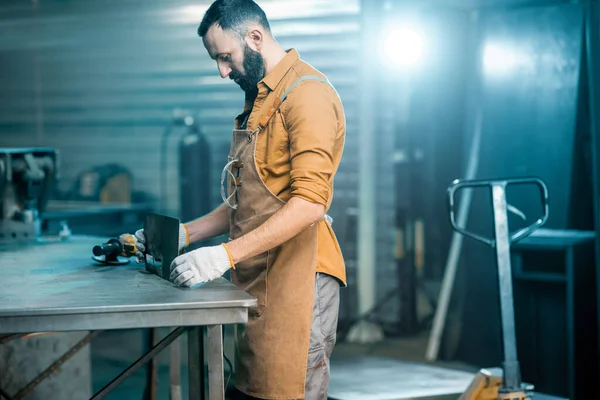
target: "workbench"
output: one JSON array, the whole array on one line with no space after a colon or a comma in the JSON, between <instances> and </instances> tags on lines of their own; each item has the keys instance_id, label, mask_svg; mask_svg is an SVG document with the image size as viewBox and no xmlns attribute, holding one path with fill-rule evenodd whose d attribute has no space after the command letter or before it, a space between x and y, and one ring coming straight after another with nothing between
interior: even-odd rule
<instances>
[{"instance_id":1,"label":"workbench","mask_svg":"<svg viewBox=\"0 0 600 400\"><path fill-rule=\"evenodd\" d=\"M40 240L33 244L0 244L0 273L2 277L0 295L0 334L71 331L95 331L121 329L178 327L153 349L91 398L102 398L136 370L166 347L184 332L188 333L189 399L204 398L203 326L207 327L208 390L210 399L224 399L224 378L222 325L248 322L248 308L257 305L255 299L222 277L197 288L181 288L153 274L146 272L143 265L133 262L124 266L104 266L91 259L93 246L102 243L106 238L73 236L66 241Z\"/></svg>"}]
</instances>

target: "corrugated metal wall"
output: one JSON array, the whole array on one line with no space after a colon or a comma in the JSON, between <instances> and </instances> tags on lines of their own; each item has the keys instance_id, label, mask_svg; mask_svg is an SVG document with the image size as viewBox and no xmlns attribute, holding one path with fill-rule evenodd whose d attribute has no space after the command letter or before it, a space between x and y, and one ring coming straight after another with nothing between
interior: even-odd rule
<instances>
[{"instance_id":1,"label":"corrugated metal wall","mask_svg":"<svg viewBox=\"0 0 600 400\"><path fill-rule=\"evenodd\" d=\"M228 149L233 118L243 108L243 94L234 83L220 78L214 62L208 56L196 32L197 26L210 2L179 0L128 0L56 1L42 1L36 6L26 2L8 1L0 5L0 61L3 71L0 77L0 146L49 146L59 149L61 157L61 190L69 189L77 175L87 168L108 163L121 163L133 172L135 190L149 195L155 206L159 193L159 160L161 135L171 122L174 108L187 109L197 116L202 130L207 136L213 152L212 188L218 188L221 168ZM358 180L357 118L359 21L359 0L295 0L291 1L260 1L271 21L274 34L285 48L296 47L303 58L327 75L340 94L346 111L348 128L345 153L336 182L336 195L331 212L349 270L349 284L353 287L356 264L355 232ZM185 127L175 128L167 149L168 213L177 215L179 205L177 143ZM379 222L384 237L391 238L385 232L393 232L393 219L385 212ZM342 313L352 313L356 299L351 290L346 292ZM379 195L387 207L393 194L384 191ZM379 260L378 269L390 271L384 263L392 257L387 256ZM215 207L220 201L218 190L213 190ZM391 255L391 249L378 252Z\"/></svg>"}]
</instances>

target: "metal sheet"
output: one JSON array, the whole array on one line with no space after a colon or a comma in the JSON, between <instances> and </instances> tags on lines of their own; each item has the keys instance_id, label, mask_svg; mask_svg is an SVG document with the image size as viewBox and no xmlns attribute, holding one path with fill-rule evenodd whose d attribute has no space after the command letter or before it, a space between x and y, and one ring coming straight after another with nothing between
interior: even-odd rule
<instances>
[{"instance_id":1,"label":"metal sheet","mask_svg":"<svg viewBox=\"0 0 600 400\"><path fill-rule=\"evenodd\" d=\"M145 264L146 270L156 274L164 279L169 279L171 262L178 256L178 242L180 221L175 218L151 213L145 217L144 232L148 245L147 253L152 257L146 257Z\"/></svg>"},{"instance_id":2,"label":"metal sheet","mask_svg":"<svg viewBox=\"0 0 600 400\"><path fill-rule=\"evenodd\" d=\"M152 311L170 311L175 319L180 311L187 310L241 308L255 305L257 300L224 279L218 279L195 289L180 288L171 283L145 271L143 266L135 263L120 267L108 267L97 264L91 259L91 250L94 245L101 242L101 238L73 236L70 241L34 245L12 246L0 246L0 273L2 277L2 290L0 294L0 322L9 317L28 317L80 315L83 320L89 317L93 318L104 313L117 312L141 313ZM143 321L129 321L130 326L139 324ZM2 332L6 329L3 321L0 325Z\"/></svg>"},{"instance_id":3,"label":"metal sheet","mask_svg":"<svg viewBox=\"0 0 600 400\"><path fill-rule=\"evenodd\" d=\"M456 399L469 385L475 374L427 365L405 362L389 359L371 357L355 358L338 358L334 355L331 361L331 376L328 397L337 400L365 400Z\"/></svg>"},{"instance_id":4,"label":"metal sheet","mask_svg":"<svg viewBox=\"0 0 600 400\"><path fill-rule=\"evenodd\" d=\"M151 328L181 326L201 326L221 324L247 323L247 310L241 307L233 308L203 309L198 308L186 310L175 308L171 310L136 312L111 312L80 314L9 317L0 316L0 333L20 333L66 331L126 329Z\"/></svg>"},{"instance_id":5,"label":"metal sheet","mask_svg":"<svg viewBox=\"0 0 600 400\"><path fill-rule=\"evenodd\" d=\"M422 364L375 357L343 357L337 358L334 353L331 363L331 374L328 398L334 400L456 400L470 384L476 374L468 372ZM563 398L541 394L533 392L531 400L568 400ZM490 371L496 374L502 371L493 367Z\"/></svg>"}]
</instances>

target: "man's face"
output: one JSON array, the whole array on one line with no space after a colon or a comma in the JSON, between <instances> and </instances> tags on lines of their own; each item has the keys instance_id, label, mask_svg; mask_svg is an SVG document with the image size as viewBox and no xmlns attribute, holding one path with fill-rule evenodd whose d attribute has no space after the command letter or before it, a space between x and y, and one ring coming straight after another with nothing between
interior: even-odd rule
<instances>
[{"instance_id":1,"label":"man's face","mask_svg":"<svg viewBox=\"0 0 600 400\"><path fill-rule=\"evenodd\" d=\"M265 67L262 55L251 47L252 43L248 40L241 42L239 38L233 32L225 31L219 26L213 25L203 38L204 45L212 59L216 60L219 71L222 78L228 77L236 82L245 92L249 93L256 92L258 82L265 77Z\"/></svg>"}]
</instances>

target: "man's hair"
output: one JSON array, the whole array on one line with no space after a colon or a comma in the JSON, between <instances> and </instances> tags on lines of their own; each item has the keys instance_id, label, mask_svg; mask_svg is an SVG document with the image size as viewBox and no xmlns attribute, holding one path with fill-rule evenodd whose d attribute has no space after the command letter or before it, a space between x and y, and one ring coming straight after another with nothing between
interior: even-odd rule
<instances>
[{"instance_id":1,"label":"man's hair","mask_svg":"<svg viewBox=\"0 0 600 400\"><path fill-rule=\"evenodd\" d=\"M250 23L257 23L270 33L270 27L265 12L253 0L215 0L206 12L198 28L198 35L203 38L211 26L216 25L220 26L223 30L228 30L234 32L243 40L247 34Z\"/></svg>"}]
</instances>

